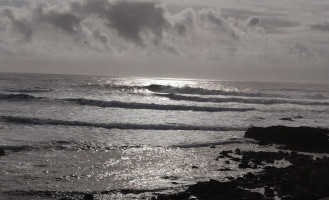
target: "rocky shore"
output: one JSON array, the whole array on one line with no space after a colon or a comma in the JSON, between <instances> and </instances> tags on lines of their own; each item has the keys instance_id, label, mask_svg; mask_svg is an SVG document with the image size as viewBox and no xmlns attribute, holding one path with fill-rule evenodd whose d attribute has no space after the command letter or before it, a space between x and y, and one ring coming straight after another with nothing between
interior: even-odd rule
<instances>
[{"instance_id":1,"label":"rocky shore","mask_svg":"<svg viewBox=\"0 0 329 200\"><path fill-rule=\"evenodd\" d=\"M239 168L257 168L261 165L269 164L279 160L285 160L291 163L288 167L282 168L278 168L271 166L264 167L263 171L256 174L248 173L241 177L227 182L220 182L216 180L211 180L206 182L202 182L189 186L187 190L179 193L167 195L159 195L153 198L153 200L183 200L187 199L214 200L270 200L274 199L289 200L317 200L325 197L329 197L329 158L325 156L315 158L311 155L302 154L294 151L329 153L328 130L318 128L273 126L268 128L252 127L244 134L246 138L253 138L260 142L261 145L274 144L278 144L283 145L282 148L288 150L295 150L291 152L289 151L267 152L263 151L259 152L247 151L243 152L239 148L234 151L222 151L220 157L229 159L236 162L240 162Z\"/></svg>"},{"instance_id":2,"label":"rocky shore","mask_svg":"<svg viewBox=\"0 0 329 200\"><path fill-rule=\"evenodd\" d=\"M123 194L138 193L143 193L147 192L153 194L152 200L186 200L190 199L209 200L314 200L318 200L329 196L329 157L327 157L329 152L328 130L318 128L274 126L265 128L259 127L252 127L247 130L244 137L254 139L261 145L270 145L274 144L279 145L277 151L248 151L237 148L232 150L220 150L218 156L213 158L219 162L232 163L237 163L238 169L223 168L219 171L241 170L241 172L247 169L255 169L260 172L249 172L238 178L226 177L230 181L222 182L215 180L211 180L204 182L199 182L193 185L188 186L184 191L172 194L164 194L158 191L119 191ZM76 200L85 200L102 199L104 195L110 194L116 191L90 192L91 193L77 192L60 193L53 191L30 191L20 194L16 190L14 195L29 196L33 197L38 196L47 199ZM289 165L278 167L274 164L282 162L289 162ZM0 148L0 156L6 156L5 150ZM216 148L214 145L209 148ZM195 165L191 168L198 168Z\"/></svg>"}]
</instances>

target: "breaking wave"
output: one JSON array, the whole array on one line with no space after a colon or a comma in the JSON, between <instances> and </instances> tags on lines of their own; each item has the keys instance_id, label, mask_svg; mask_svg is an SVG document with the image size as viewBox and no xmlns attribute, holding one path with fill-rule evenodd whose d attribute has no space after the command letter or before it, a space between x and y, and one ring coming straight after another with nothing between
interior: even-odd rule
<instances>
[{"instance_id":1,"label":"breaking wave","mask_svg":"<svg viewBox=\"0 0 329 200\"><path fill-rule=\"evenodd\" d=\"M142 130L189 130L212 131L244 131L247 129L244 127L236 127L214 126L198 126L179 124L175 125L161 124L140 124L118 123L94 123L90 122L72 121L68 121L51 119L29 118L25 117L5 116L0 116L0 121L18 124L39 125L54 125L71 126L90 127L110 129L120 129L125 130L123 129Z\"/></svg>"},{"instance_id":2,"label":"breaking wave","mask_svg":"<svg viewBox=\"0 0 329 200\"><path fill-rule=\"evenodd\" d=\"M161 110L167 110L186 111L209 112L243 112L255 110L255 108L228 108L200 106L176 105L161 104L147 103L125 102L117 101L107 101L88 99L79 98L75 99L70 98L64 99L54 99L54 100L43 97L36 97L31 95L23 94L0 94L0 99L7 100L42 100L63 102L71 102L76 103L81 105L92 106L103 107L101 108L110 107L114 108L133 109L138 109Z\"/></svg>"},{"instance_id":3,"label":"breaking wave","mask_svg":"<svg viewBox=\"0 0 329 200\"><path fill-rule=\"evenodd\" d=\"M256 110L253 108L231 108L209 107L196 106L180 105L171 105L155 104L149 103L151 104L143 103L128 102L114 101L109 101L95 100L79 98L80 99L63 99L61 100L68 101L69 101L77 103L81 105L95 106L100 107L113 107L117 108L136 109L141 109L162 110L171 110L190 111L211 112L224 112L228 111L237 112L242 112Z\"/></svg>"},{"instance_id":4,"label":"breaking wave","mask_svg":"<svg viewBox=\"0 0 329 200\"><path fill-rule=\"evenodd\" d=\"M151 85L145 87L145 88L152 92L167 93L186 94L208 95L225 95L238 96L257 97L273 97L273 93L272 95L261 93L251 93L239 92L229 91L215 90L211 90L202 88L182 87L178 87L159 85L153 84Z\"/></svg>"},{"instance_id":5,"label":"breaking wave","mask_svg":"<svg viewBox=\"0 0 329 200\"><path fill-rule=\"evenodd\" d=\"M154 94L157 96L169 98L169 99L177 101L185 101L202 102L223 103L229 103L231 102L249 104L262 104L266 105L279 104L286 104L307 105L313 105L328 106L329 102L325 102L305 101L290 100L278 99L264 99L254 98L250 99L234 97L228 98L207 98L195 96L187 96L172 94Z\"/></svg>"},{"instance_id":6,"label":"breaking wave","mask_svg":"<svg viewBox=\"0 0 329 200\"><path fill-rule=\"evenodd\" d=\"M37 99L45 99L42 97L36 97L31 95L23 94L6 94L0 93L0 99L5 100L22 100Z\"/></svg>"},{"instance_id":7,"label":"breaking wave","mask_svg":"<svg viewBox=\"0 0 329 200\"><path fill-rule=\"evenodd\" d=\"M43 93L52 91L52 89L42 88L33 88L31 89L6 89L7 92L24 93Z\"/></svg>"}]
</instances>

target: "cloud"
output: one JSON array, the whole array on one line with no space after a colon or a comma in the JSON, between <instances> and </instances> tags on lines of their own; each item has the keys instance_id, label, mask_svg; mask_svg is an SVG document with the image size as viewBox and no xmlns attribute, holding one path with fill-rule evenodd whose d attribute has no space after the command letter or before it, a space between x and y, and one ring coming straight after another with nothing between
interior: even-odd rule
<instances>
[{"instance_id":1,"label":"cloud","mask_svg":"<svg viewBox=\"0 0 329 200\"><path fill-rule=\"evenodd\" d=\"M252 66L266 67L292 65L297 67L301 65L310 65L314 63L323 66L327 58L328 47L322 42L329 39L323 32L329 30L327 22L310 25L301 13L295 18L286 10L276 10L271 7L263 10L259 9L225 8L221 9L209 6L203 6L198 5L181 7L172 12L164 2L147 0L70 0L66 1L58 0L35 0L30 3L20 7L0 6L0 57L10 57L14 58L23 57L50 57L54 60L69 56L86 59L96 56L112 60L117 59L116 63L125 62L132 63L136 60L157 63L192 63L196 66L201 66L205 63L209 63L213 66L238 66L242 68ZM318 35L314 36L314 30L318 30Z\"/></svg>"},{"instance_id":2,"label":"cloud","mask_svg":"<svg viewBox=\"0 0 329 200\"><path fill-rule=\"evenodd\" d=\"M327 21L326 21L322 23L314 24L310 25L311 28L315 30L322 31L329 31L329 22Z\"/></svg>"},{"instance_id":3,"label":"cloud","mask_svg":"<svg viewBox=\"0 0 329 200\"><path fill-rule=\"evenodd\" d=\"M130 40L138 44L143 45L143 42L141 36L141 32L147 30L153 33L156 40L162 40L162 32L167 23L166 19L164 17L164 9L161 7L151 2L136 2L120 1L109 8L108 18L110 22L110 27L115 29L118 31L119 35L128 40Z\"/></svg>"},{"instance_id":4,"label":"cloud","mask_svg":"<svg viewBox=\"0 0 329 200\"><path fill-rule=\"evenodd\" d=\"M249 20L248 25L251 26L256 26L260 24L260 19L257 17L251 17Z\"/></svg>"},{"instance_id":5,"label":"cloud","mask_svg":"<svg viewBox=\"0 0 329 200\"><path fill-rule=\"evenodd\" d=\"M96 0L88 0L84 1L71 1L66 3L55 1L51 3L46 1L40 1L25 8L11 9L7 8L1 11L1 16L5 18L7 22L2 22L8 29L1 34L12 40L17 41L23 41L31 43L37 43L41 40L47 43L50 38L58 38L63 41L56 41L57 45L68 42L69 38L79 44L85 40L91 48L97 48L103 45L105 50L116 48L130 48L131 44L144 48L155 49L178 53L180 42L186 42L186 37L190 37L190 42L193 43L198 39L199 43L203 41L208 44L208 39L201 36L226 40L230 39L234 40L238 39L237 29L232 26L232 23L221 17L220 12L209 9L203 9L197 10L189 8L175 14L170 13L163 5L152 1L118 1Z\"/></svg>"}]
</instances>

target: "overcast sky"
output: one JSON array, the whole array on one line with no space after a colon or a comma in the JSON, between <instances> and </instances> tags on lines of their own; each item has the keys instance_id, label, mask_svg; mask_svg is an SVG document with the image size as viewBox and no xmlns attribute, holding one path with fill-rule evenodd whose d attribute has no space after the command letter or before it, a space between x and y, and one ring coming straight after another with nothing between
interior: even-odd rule
<instances>
[{"instance_id":1,"label":"overcast sky","mask_svg":"<svg viewBox=\"0 0 329 200\"><path fill-rule=\"evenodd\" d=\"M84 0L0 0L0 72L14 72L88 74L120 76L143 76L220 79L225 80L315 82L329 83L329 0L201 0L168 0L158 1L136 0L130 1Z\"/></svg>"}]
</instances>

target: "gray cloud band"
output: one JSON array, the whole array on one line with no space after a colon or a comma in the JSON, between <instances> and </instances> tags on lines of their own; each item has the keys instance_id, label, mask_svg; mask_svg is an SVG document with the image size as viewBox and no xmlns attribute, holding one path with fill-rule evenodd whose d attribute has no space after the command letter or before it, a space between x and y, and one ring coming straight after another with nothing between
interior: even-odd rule
<instances>
[{"instance_id":1,"label":"gray cloud band","mask_svg":"<svg viewBox=\"0 0 329 200\"><path fill-rule=\"evenodd\" d=\"M79 53L88 50L107 54L112 51L119 52L123 49L130 49L141 48L151 53L158 52L160 56L164 52L173 55L180 55L186 58L195 58L209 60L224 60L229 62L233 59L239 59L243 62L248 59L252 62L256 59L266 59L271 62L284 61L290 62L294 59L298 60L304 58L308 60L313 57L326 55L327 50L321 47L316 51L302 41L298 41L291 43L284 42L285 37L290 38L289 34L282 34L274 39L267 35L267 31L276 30L272 33L285 33L283 28L295 28L301 25L279 18L270 18L270 16L255 16L253 12L243 13L243 17L235 18L236 10L226 10L224 18L218 10L206 8L200 8L196 9L188 7L175 13L170 13L164 5L153 1L119 1L97 0L71 1L45 1L39 0L33 4L17 8L0 7L0 34L1 38L0 49L1 54L20 54L45 53L44 48L49 49L49 45L54 49L73 51ZM327 30L327 24L312 26L315 30ZM240 16L243 11L239 10ZM228 16L231 11L232 16ZM83 50L80 46L84 45Z\"/></svg>"},{"instance_id":2,"label":"gray cloud band","mask_svg":"<svg viewBox=\"0 0 329 200\"><path fill-rule=\"evenodd\" d=\"M157 44L162 40L164 31L183 36L185 36L198 20L204 25L204 28L212 29L235 39L239 39L234 29L222 18L215 12L205 9L198 12L191 9L187 9L179 13L174 16L167 11L164 7L157 3L145 1L123 1L111 2L104 0L89 0L82 2L71 2L63 7L50 6L42 3L36 5L24 13L19 15L15 12L21 12L14 9L7 9L2 10L1 15L10 21L10 26L12 30L20 33L26 41L31 40L35 33L41 25L50 25L63 32L76 38L80 35L81 29L85 26L85 22L92 19L97 19L102 26L115 31L121 37L127 41L132 42L138 46L145 47L142 34L153 36L153 43ZM258 25L259 19L254 17L250 22L250 26ZM99 35L94 39L100 39L105 43L107 39L107 35Z\"/></svg>"}]
</instances>

